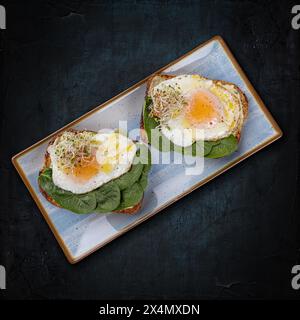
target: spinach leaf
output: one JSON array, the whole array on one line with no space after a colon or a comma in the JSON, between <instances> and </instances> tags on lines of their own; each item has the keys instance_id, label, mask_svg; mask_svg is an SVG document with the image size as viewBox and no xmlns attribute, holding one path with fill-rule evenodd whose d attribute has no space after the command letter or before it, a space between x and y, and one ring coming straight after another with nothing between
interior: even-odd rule
<instances>
[{"instance_id":1,"label":"spinach leaf","mask_svg":"<svg viewBox=\"0 0 300 320\"><path fill-rule=\"evenodd\" d=\"M192 146L186 147L182 147L174 145L173 149L177 152L181 152L187 155L198 156L203 156L209 158L218 158L226 156L237 150L238 142L235 137L231 135L229 137L221 139L217 141L204 141L204 143L194 142Z\"/></svg>"},{"instance_id":2,"label":"spinach leaf","mask_svg":"<svg viewBox=\"0 0 300 320\"><path fill-rule=\"evenodd\" d=\"M38 179L39 179L39 184L43 190L47 193L51 193L54 187L54 185L52 179L52 169L50 168L46 168L40 175Z\"/></svg>"},{"instance_id":3,"label":"spinach leaf","mask_svg":"<svg viewBox=\"0 0 300 320\"><path fill-rule=\"evenodd\" d=\"M131 168L128 172L116 179L115 180L116 183L120 189L121 190L123 190L129 187L136 182L139 178L142 172L143 168L143 164L141 163L136 163L138 164L133 164Z\"/></svg>"},{"instance_id":4,"label":"spinach leaf","mask_svg":"<svg viewBox=\"0 0 300 320\"><path fill-rule=\"evenodd\" d=\"M96 190L94 191L97 203L96 207L95 212L102 213L113 211L115 209L119 206L121 198L121 194L120 189L115 181L112 181L105 184Z\"/></svg>"},{"instance_id":5,"label":"spinach leaf","mask_svg":"<svg viewBox=\"0 0 300 320\"><path fill-rule=\"evenodd\" d=\"M143 143L139 143L138 146L139 150L137 151L136 156L134 159L134 164L138 163L142 163L144 166L143 171L147 172L147 174L150 170L151 166L151 153L149 149L148 145L147 145Z\"/></svg>"},{"instance_id":6,"label":"spinach leaf","mask_svg":"<svg viewBox=\"0 0 300 320\"><path fill-rule=\"evenodd\" d=\"M173 151L184 154L184 155L199 156L204 156L210 152L211 148L209 145L207 145L205 141L197 141L199 142L195 142L190 146L186 147L182 147L174 144L171 142L173 146L172 149Z\"/></svg>"},{"instance_id":7,"label":"spinach leaf","mask_svg":"<svg viewBox=\"0 0 300 320\"><path fill-rule=\"evenodd\" d=\"M134 159L133 164L130 170L126 173L120 177L115 180L121 191L128 188L132 185L139 180L143 172L146 176L147 175L151 167L151 155L150 150L149 150L147 145L141 143L137 145L139 149L138 150Z\"/></svg>"},{"instance_id":8,"label":"spinach leaf","mask_svg":"<svg viewBox=\"0 0 300 320\"><path fill-rule=\"evenodd\" d=\"M96 207L97 204L95 194L91 192L84 194L75 194L60 196L53 194L53 199L59 203L62 207L71 211L75 213L81 214L85 214L93 212Z\"/></svg>"},{"instance_id":9,"label":"spinach leaf","mask_svg":"<svg viewBox=\"0 0 300 320\"><path fill-rule=\"evenodd\" d=\"M221 141L222 140L217 140L219 141L204 141L204 156L206 157L211 151L214 146L218 145Z\"/></svg>"},{"instance_id":10,"label":"spinach leaf","mask_svg":"<svg viewBox=\"0 0 300 320\"><path fill-rule=\"evenodd\" d=\"M68 191L62 189L54 185L52 178L52 169L47 167L39 177L39 183L42 189L57 202L60 206L73 212L81 214L88 213L92 212L96 207L97 201L96 203L96 198L94 194L90 192L85 194L74 194Z\"/></svg>"},{"instance_id":11,"label":"spinach leaf","mask_svg":"<svg viewBox=\"0 0 300 320\"><path fill-rule=\"evenodd\" d=\"M238 142L237 138L232 135L229 136L220 140L219 139L219 143L212 146L211 151L205 156L208 158L218 158L223 157L229 155L235 151L236 151L238 146Z\"/></svg>"},{"instance_id":12,"label":"spinach leaf","mask_svg":"<svg viewBox=\"0 0 300 320\"><path fill-rule=\"evenodd\" d=\"M118 206L116 210L121 210L132 207L141 201L143 197L143 189L139 183L137 182L132 185L132 186L128 188L123 190L121 193L121 202L119 206Z\"/></svg>"},{"instance_id":13,"label":"spinach leaf","mask_svg":"<svg viewBox=\"0 0 300 320\"><path fill-rule=\"evenodd\" d=\"M148 139L148 143L151 144L151 130L153 130L158 126L159 122L154 118L149 116L150 110L151 109L149 109L152 102L151 98L150 97L146 97L146 98L143 110L143 116L144 128L147 134Z\"/></svg>"},{"instance_id":14,"label":"spinach leaf","mask_svg":"<svg viewBox=\"0 0 300 320\"><path fill-rule=\"evenodd\" d=\"M138 182L142 188L144 190L145 190L148 184L148 173L143 170L143 171L140 177ZM146 168L144 165L144 169Z\"/></svg>"},{"instance_id":15,"label":"spinach leaf","mask_svg":"<svg viewBox=\"0 0 300 320\"><path fill-rule=\"evenodd\" d=\"M160 131L157 127L159 123L157 119L153 117L150 117L149 112L150 114L150 108L152 101L150 97L146 97L146 99L143 110L143 115L144 129L147 135L148 139L148 143L154 146L159 150L162 151L164 146L165 145L167 141L162 141L163 137L163 136L160 132Z\"/></svg>"},{"instance_id":16,"label":"spinach leaf","mask_svg":"<svg viewBox=\"0 0 300 320\"><path fill-rule=\"evenodd\" d=\"M139 154L140 158L139 160L142 164L143 162L143 168L140 176L138 182L142 188L144 190L145 190L148 184L148 174L151 168L151 153L149 149L145 144L141 144L140 147L139 151L141 152Z\"/></svg>"}]
</instances>

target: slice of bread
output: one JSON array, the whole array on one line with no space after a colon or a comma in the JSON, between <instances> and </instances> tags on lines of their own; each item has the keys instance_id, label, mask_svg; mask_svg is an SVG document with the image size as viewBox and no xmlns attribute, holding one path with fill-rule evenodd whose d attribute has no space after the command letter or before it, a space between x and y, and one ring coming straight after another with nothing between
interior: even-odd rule
<instances>
[{"instance_id":1,"label":"slice of bread","mask_svg":"<svg viewBox=\"0 0 300 320\"><path fill-rule=\"evenodd\" d=\"M116 213L127 214L132 214L137 213L140 209L141 208L143 199L141 201L134 206L126 208L122 210L118 210L112 211ZM51 166L51 159L49 154L47 150L44 157L44 165L42 169L40 170L39 175L41 175L44 171L45 170ZM58 207L61 207L55 200L42 189L40 185L39 186L40 191L46 199L48 201L54 205ZM53 144L57 137L58 137L63 133L61 133L52 138L50 142L49 141L49 145ZM80 132L80 130L68 130L71 131L76 132Z\"/></svg>"},{"instance_id":2,"label":"slice of bread","mask_svg":"<svg viewBox=\"0 0 300 320\"><path fill-rule=\"evenodd\" d=\"M248 101L246 96L239 87L234 84L233 83L221 80L212 80L215 84L223 86L230 86L234 88L238 93L243 112L244 120L245 121L247 117L248 113ZM149 78L147 82L145 97L149 96L153 88L157 85L163 81L176 77L175 75L165 74L155 74L155 75ZM140 123L141 135L142 139L147 142L147 137L145 137L143 118L143 114L142 114ZM241 132L241 130L236 133L236 136L239 141L240 140ZM202 77L203 79L207 79L208 78Z\"/></svg>"}]
</instances>

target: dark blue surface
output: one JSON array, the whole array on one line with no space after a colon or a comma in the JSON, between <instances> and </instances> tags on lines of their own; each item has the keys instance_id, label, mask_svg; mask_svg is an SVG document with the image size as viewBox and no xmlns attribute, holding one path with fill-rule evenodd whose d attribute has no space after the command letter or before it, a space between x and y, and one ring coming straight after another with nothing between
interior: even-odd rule
<instances>
[{"instance_id":1,"label":"dark blue surface","mask_svg":"<svg viewBox=\"0 0 300 320\"><path fill-rule=\"evenodd\" d=\"M0 292L1 298L71 298L76 299L129 298L300 298L300 293L291 289L291 267L300 262L299 182L299 118L300 80L299 47L300 31L291 30L291 9L293 4L281 1L238 1L118 1L112 2L90 1L1 1L7 12L7 30L0 30L1 47L0 56L1 70L0 77L0 162L1 177L0 252L0 263L7 268L7 290ZM69 265L35 204L11 164L11 156L132 85L216 34L223 37L284 132L283 138L168 208L147 222L102 249L77 265Z\"/></svg>"}]
</instances>

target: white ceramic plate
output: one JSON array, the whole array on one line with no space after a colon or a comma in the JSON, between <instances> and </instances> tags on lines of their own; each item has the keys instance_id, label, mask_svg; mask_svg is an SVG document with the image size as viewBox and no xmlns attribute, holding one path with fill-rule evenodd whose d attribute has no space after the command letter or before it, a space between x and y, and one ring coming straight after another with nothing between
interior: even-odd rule
<instances>
[{"instance_id":1,"label":"white ceramic plate","mask_svg":"<svg viewBox=\"0 0 300 320\"><path fill-rule=\"evenodd\" d=\"M128 215L111 213L103 214L76 215L66 210L58 208L47 202L40 192L37 183L39 169L43 166L44 156L47 145L51 137L59 132L68 128L98 130L102 128L117 128L120 120L128 120L128 129L138 128L145 94L145 79L114 98L105 103L13 157L12 161L30 192L58 241L70 263L75 263L150 217L172 203L262 148L279 138L282 134L280 129L249 82L221 37L216 36L160 70L169 73L179 74L198 73L208 78L224 80L232 82L239 86L245 93L249 101L249 115L243 131L238 151L228 157L220 159L205 159L204 172L200 175L186 176L184 165L168 165L158 164L153 166L149 176L149 185L144 197L142 209L136 215Z\"/></svg>"}]
</instances>

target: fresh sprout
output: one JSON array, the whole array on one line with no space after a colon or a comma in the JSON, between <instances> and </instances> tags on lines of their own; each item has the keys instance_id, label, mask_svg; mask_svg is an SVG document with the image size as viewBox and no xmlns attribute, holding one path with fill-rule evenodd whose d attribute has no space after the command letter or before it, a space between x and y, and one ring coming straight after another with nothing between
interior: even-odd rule
<instances>
[{"instance_id":1,"label":"fresh sprout","mask_svg":"<svg viewBox=\"0 0 300 320\"><path fill-rule=\"evenodd\" d=\"M66 172L72 172L75 167L82 166L87 166L94 160L96 147L100 142L93 140L95 133L86 131L78 132L67 131L65 132L55 140L54 146L55 150L55 154L57 158L58 167Z\"/></svg>"},{"instance_id":2,"label":"fresh sprout","mask_svg":"<svg viewBox=\"0 0 300 320\"><path fill-rule=\"evenodd\" d=\"M168 84L164 85L162 90L154 90L152 97L153 102L150 107L150 117L159 117L160 122L160 126L167 124L169 120L175 118L187 104L186 100L182 95L176 83L174 87Z\"/></svg>"}]
</instances>

